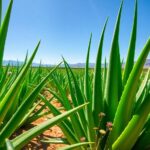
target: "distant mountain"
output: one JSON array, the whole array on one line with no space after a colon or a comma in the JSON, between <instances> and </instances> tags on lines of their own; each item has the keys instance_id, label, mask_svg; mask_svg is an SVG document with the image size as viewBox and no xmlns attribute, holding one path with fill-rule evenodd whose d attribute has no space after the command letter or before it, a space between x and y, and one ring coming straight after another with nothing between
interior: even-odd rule
<instances>
[{"instance_id":1,"label":"distant mountain","mask_svg":"<svg viewBox=\"0 0 150 150\"><path fill-rule=\"evenodd\" d=\"M23 63L23 61L17 61L11 60L7 61L9 60L4 60L3 62L3 66L7 66L9 64L12 66L22 65ZM69 67L76 68L84 68L85 67L85 63L77 63L73 64L68 64L71 66ZM40 66L45 67L52 67L56 65L52 64L43 64ZM150 59L147 59L145 65L146 69L148 67L150 67ZM90 63L89 66L90 68L94 68L95 64L96 63ZM37 67L39 66L39 63L33 63L32 66ZM61 67L64 67L64 64L62 64ZM104 66L104 64L101 65ZM124 67L124 64L123 65Z\"/></svg>"},{"instance_id":2,"label":"distant mountain","mask_svg":"<svg viewBox=\"0 0 150 150\"><path fill-rule=\"evenodd\" d=\"M77 63L73 64L69 64L71 68L84 68L85 67L85 63ZM96 63L90 63L89 66L90 68L94 68L95 64ZM64 67L63 63L61 66Z\"/></svg>"},{"instance_id":3,"label":"distant mountain","mask_svg":"<svg viewBox=\"0 0 150 150\"><path fill-rule=\"evenodd\" d=\"M10 64L10 66L18 66L19 64L19 66L23 64L23 61L19 61L9 60L4 60L3 62L3 66L8 66L6 65ZM84 68L85 67L85 63L78 63L74 64L70 64L69 63L70 67L75 68ZM45 67L52 67L56 65L52 64L43 64L40 66ZM37 67L41 64L39 63L32 63L32 66ZM91 68L93 68L95 64L94 63L90 63L89 66ZM61 67L64 67L64 64L62 64Z\"/></svg>"},{"instance_id":4,"label":"distant mountain","mask_svg":"<svg viewBox=\"0 0 150 150\"><path fill-rule=\"evenodd\" d=\"M145 67L150 67L150 59L147 59L145 65Z\"/></svg>"},{"instance_id":5,"label":"distant mountain","mask_svg":"<svg viewBox=\"0 0 150 150\"><path fill-rule=\"evenodd\" d=\"M18 61L10 60L6 61L8 60L4 60L3 62L3 66L7 66L9 63L11 67L12 66L22 65L24 63L22 61Z\"/></svg>"},{"instance_id":6,"label":"distant mountain","mask_svg":"<svg viewBox=\"0 0 150 150\"><path fill-rule=\"evenodd\" d=\"M9 64L11 66L18 66L19 64L19 66L23 64L23 61L19 61L9 60L4 60L3 62L3 66L7 66ZM32 63L32 66L37 67L41 64L39 63ZM47 64L46 64L42 64L43 67L52 66Z\"/></svg>"}]
</instances>

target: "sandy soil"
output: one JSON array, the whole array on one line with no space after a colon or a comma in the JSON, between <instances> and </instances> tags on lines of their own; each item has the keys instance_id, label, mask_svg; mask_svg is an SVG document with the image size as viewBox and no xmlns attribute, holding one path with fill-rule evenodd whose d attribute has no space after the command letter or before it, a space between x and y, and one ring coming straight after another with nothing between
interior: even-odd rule
<instances>
[{"instance_id":1,"label":"sandy soil","mask_svg":"<svg viewBox=\"0 0 150 150\"><path fill-rule=\"evenodd\" d=\"M65 136L64 135L61 130L58 126L53 126L53 127L47 130L42 134L35 138L27 145L22 149L25 150L57 150L59 148L65 146L62 144L49 144L41 142L40 140L44 139L45 138L56 137L60 138ZM47 116L45 116L35 121L31 124L32 128L34 126L36 126L41 123L47 120L47 117L51 118L52 116L51 114ZM57 100L53 100L52 104L58 108L59 107L61 107L61 105ZM48 100L51 96L51 94L49 92L45 91L44 94ZM46 109L43 111L47 111Z\"/></svg>"}]
</instances>

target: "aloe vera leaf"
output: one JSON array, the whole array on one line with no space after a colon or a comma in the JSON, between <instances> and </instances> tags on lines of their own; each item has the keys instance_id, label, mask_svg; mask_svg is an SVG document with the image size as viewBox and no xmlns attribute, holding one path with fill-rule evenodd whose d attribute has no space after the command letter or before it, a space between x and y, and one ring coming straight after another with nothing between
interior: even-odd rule
<instances>
[{"instance_id":1,"label":"aloe vera leaf","mask_svg":"<svg viewBox=\"0 0 150 150\"><path fill-rule=\"evenodd\" d=\"M119 34L120 22L122 9L123 3L123 1L122 1L118 15L117 20L113 37L111 49L110 56L109 64L108 69L106 83L105 96L106 106L105 110L107 113L107 117L106 115L107 120L112 122L114 118L118 104L119 98L119 70L120 72L119 63L120 59L119 48L119 41L118 43L119 38Z\"/></svg>"},{"instance_id":2,"label":"aloe vera leaf","mask_svg":"<svg viewBox=\"0 0 150 150\"><path fill-rule=\"evenodd\" d=\"M147 85L150 73L150 69L149 69L146 74L140 86L139 87L139 88L136 95L136 99L135 110L139 108L141 103L142 103L143 98L146 93L145 89L146 91L146 85Z\"/></svg>"},{"instance_id":3,"label":"aloe vera leaf","mask_svg":"<svg viewBox=\"0 0 150 150\"><path fill-rule=\"evenodd\" d=\"M85 89L83 90L85 90L84 93L87 101L91 102L93 100L89 99L91 98L90 95L89 90L90 92L89 85L90 87L89 82L89 60L90 50L91 46L92 34L91 34L89 42L87 54L86 59L85 75L84 82ZM91 103L89 104L92 109L92 104Z\"/></svg>"},{"instance_id":4,"label":"aloe vera leaf","mask_svg":"<svg viewBox=\"0 0 150 150\"><path fill-rule=\"evenodd\" d=\"M90 90L89 86L90 88L89 79L89 60L90 50L91 46L92 34L91 34L89 42L87 54L86 59L85 75L84 82L84 87L85 87L84 91L85 97L87 102L90 102L88 106L86 108L87 122L89 127L88 134L88 139L89 141L93 141L95 137L95 131L93 131L94 125L94 118L91 116L93 116L92 109L92 98L90 94Z\"/></svg>"},{"instance_id":5,"label":"aloe vera leaf","mask_svg":"<svg viewBox=\"0 0 150 150\"><path fill-rule=\"evenodd\" d=\"M94 142L81 142L83 143L79 143L67 146L63 148L59 148L58 150L73 150L78 147L85 146L85 145L94 144Z\"/></svg>"},{"instance_id":6,"label":"aloe vera leaf","mask_svg":"<svg viewBox=\"0 0 150 150\"><path fill-rule=\"evenodd\" d=\"M10 18L12 8L13 2L13 0L11 0L9 5L4 19L1 26L0 27L0 72L1 72L3 60L4 51L5 43L7 35L8 29ZM0 22L1 20L1 12L2 8L1 10L2 6L2 0L0 0L0 8L1 6L0 11Z\"/></svg>"},{"instance_id":7,"label":"aloe vera leaf","mask_svg":"<svg viewBox=\"0 0 150 150\"><path fill-rule=\"evenodd\" d=\"M96 62L94 72L94 79L93 83L94 81L93 90L93 98L92 102L93 112L94 116L95 126L98 126L99 120L98 114L101 112L104 112L104 104L103 100L102 87L102 79L101 64L102 53L103 45L105 31L108 19L107 19L104 26L100 40L100 42L97 54Z\"/></svg>"},{"instance_id":8,"label":"aloe vera leaf","mask_svg":"<svg viewBox=\"0 0 150 150\"><path fill-rule=\"evenodd\" d=\"M102 89L103 93L103 98L104 100L104 95L106 83L107 71L107 61L105 56L104 68L103 75L103 85Z\"/></svg>"},{"instance_id":9,"label":"aloe vera leaf","mask_svg":"<svg viewBox=\"0 0 150 150\"><path fill-rule=\"evenodd\" d=\"M126 62L123 76L123 84L125 87L125 85L127 81L129 76L134 64L134 58L135 50L136 42L137 26L137 0L136 1L135 5L134 18L132 30L130 42L128 50L128 53Z\"/></svg>"},{"instance_id":10,"label":"aloe vera leaf","mask_svg":"<svg viewBox=\"0 0 150 150\"><path fill-rule=\"evenodd\" d=\"M68 140L65 138L59 138L55 137L57 138L53 137L51 138L45 138L40 141L44 143L57 144L69 144Z\"/></svg>"}]
</instances>

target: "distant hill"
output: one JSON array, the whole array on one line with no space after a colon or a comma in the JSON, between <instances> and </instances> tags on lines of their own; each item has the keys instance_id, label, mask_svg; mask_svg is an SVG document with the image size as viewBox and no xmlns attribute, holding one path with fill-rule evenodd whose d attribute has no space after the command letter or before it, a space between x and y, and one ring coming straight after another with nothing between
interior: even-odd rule
<instances>
[{"instance_id":1,"label":"distant hill","mask_svg":"<svg viewBox=\"0 0 150 150\"><path fill-rule=\"evenodd\" d=\"M9 64L12 66L22 65L24 63L21 61L8 60L10 61L6 60L4 60L3 62L3 66L7 66ZM85 63L77 63L73 64L68 64L71 66L69 67L76 68L84 68L85 67ZM42 64L42 67L52 67L56 65L53 64ZM148 67L150 67L150 59L147 59L145 65L146 69ZM94 68L95 64L96 63L90 63L89 66L90 68ZM39 66L39 63L33 63L32 66L37 67ZM63 63L61 66L62 67L64 67ZM104 64L101 65L104 66ZM123 65L124 67L124 64Z\"/></svg>"},{"instance_id":2,"label":"distant hill","mask_svg":"<svg viewBox=\"0 0 150 150\"><path fill-rule=\"evenodd\" d=\"M145 67L150 67L150 59L147 59L145 65Z\"/></svg>"},{"instance_id":3,"label":"distant hill","mask_svg":"<svg viewBox=\"0 0 150 150\"><path fill-rule=\"evenodd\" d=\"M19 64L19 66L23 64L23 61L19 61L9 60L4 60L3 62L3 66L8 66L6 65L10 64L10 66L18 66ZM78 63L74 64L68 64L73 68L84 68L85 67L85 63ZM43 64L40 66L45 67L52 67L56 65L52 64ZM39 63L32 63L32 66L37 67L41 64ZM90 68L93 68L95 64L94 63L90 63L89 67L90 65ZM64 64L62 64L61 67L64 67Z\"/></svg>"},{"instance_id":4,"label":"distant hill","mask_svg":"<svg viewBox=\"0 0 150 150\"><path fill-rule=\"evenodd\" d=\"M3 62L3 66L8 66L6 65L10 64L10 66L18 66L19 64L19 66L23 64L23 61L19 61L9 60L4 60ZM39 63L32 63L32 66L37 67L39 66ZM41 65L46 67L47 65L42 64L44 65ZM50 65L48 65L48 66L52 66Z\"/></svg>"},{"instance_id":5,"label":"distant hill","mask_svg":"<svg viewBox=\"0 0 150 150\"><path fill-rule=\"evenodd\" d=\"M20 65L24 62L19 61L9 60L8 61L6 60L3 61L3 66L7 66L9 64L12 66L17 66L19 64Z\"/></svg>"},{"instance_id":6,"label":"distant hill","mask_svg":"<svg viewBox=\"0 0 150 150\"><path fill-rule=\"evenodd\" d=\"M70 64L69 63L70 67L75 68L84 68L85 67L85 63L78 63L74 64ZM89 66L90 68L94 68L95 64L96 63L90 63ZM64 65L61 66L64 67Z\"/></svg>"}]
</instances>

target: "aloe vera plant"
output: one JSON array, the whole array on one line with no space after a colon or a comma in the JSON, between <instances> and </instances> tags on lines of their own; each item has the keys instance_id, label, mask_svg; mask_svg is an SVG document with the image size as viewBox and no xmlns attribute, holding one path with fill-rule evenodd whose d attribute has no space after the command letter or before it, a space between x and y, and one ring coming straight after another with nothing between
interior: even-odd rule
<instances>
[{"instance_id":1,"label":"aloe vera plant","mask_svg":"<svg viewBox=\"0 0 150 150\"><path fill-rule=\"evenodd\" d=\"M82 110L77 113L78 115L71 116L70 120L66 119L63 125L67 125L67 128L65 128L60 125L68 141L67 143L71 145L76 145L75 141L71 141L68 136L69 132L76 140L81 147L75 149L89 149L104 150L110 149L117 150L122 149L126 150L133 149L138 149L138 146L146 148L150 147L149 136L149 121L148 117L150 112L150 78L149 71L145 74L142 75L144 64L149 53L150 49L150 39L148 39L141 52L137 60L134 65L134 55L136 47L137 17L137 1L135 1L135 6L133 23L127 58L124 69L122 71L122 64L120 56L119 37L121 14L123 6L123 0L122 2L119 11L114 31L110 53L110 59L109 57L108 68L105 62L105 68L101 68L102 60L102 54L104 37L108 19L107 20L102 31L96 61L95 68L93 73L94 77L91 75L91 71L89 67L89 63L90 49L91 44L92 36L90 38L87 55L86 62L85 70L84 81L78 79L77 75L73 71L69 66L65 60L64 61L67 77L66 81L68 84L68 88L70 92L69 99L66 93L66 89L58 83L57 79L54 77L53 81L58 88L58 92L51 89L48 89L53 95L63 106L66 110L70 110L75 107L86 102L89 102L89 105ZM54 108L56 112L52 111L56 116L61 113L57 108ZM94 145L89 143L88 145L82 145L82 142L94 142ZM93 78L92 83L90 78ZM79 78L83 78L80 75Z\"/></svg>"}]
</instances>

